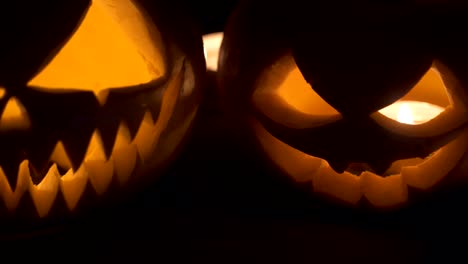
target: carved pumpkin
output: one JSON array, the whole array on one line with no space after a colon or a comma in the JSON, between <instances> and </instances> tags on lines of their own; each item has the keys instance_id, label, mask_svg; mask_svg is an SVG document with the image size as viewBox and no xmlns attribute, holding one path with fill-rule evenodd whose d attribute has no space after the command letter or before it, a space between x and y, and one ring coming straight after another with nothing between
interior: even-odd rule
<instances>
[{"instance_id":1,"label":"carved pumpkin","mask_svg":"<svg viewBox=\"0 0 468 264\"><path fill-rule=\"evenodd\" d=\"M231 118L249 140L253 140L270 163L296 183L321 196L351 206L371 205L374 209L399 208L413 200L414 195L461 183L466 176L466 151L468 147L468 131L466 127L468 115L467 80L468 59L462 26L468 5L457 2L421 1L376 2L344 1L318 1L310 6L298 1L283 5L260 1L243 1L232 16L225 31L218 68L221 94ZM422 120L413 115L420 111L424 116Z\"/></svg>"},{"instance_id":2,"label":"carved pumpkin","mask_svg":"<svg viewBox=\"0 0 468 264\"><path fill-rule=\"evenodd\" d=\"M205 73L201 36L196 33L175 7L161 1L97 0L74 0L70 1L36 1L27 6L17 1L4 1L0 6L2 20L0 24L0 131L0 199L7 215L20 212L41 217L48 216L62 205L72 212L79 207L86 194L92 193L97 199L112 191L121 192L150 181L168 164L190 127L200 100L201 78ZM35 210L21 210L32 205Z\"/></svg>"}]
</instances>

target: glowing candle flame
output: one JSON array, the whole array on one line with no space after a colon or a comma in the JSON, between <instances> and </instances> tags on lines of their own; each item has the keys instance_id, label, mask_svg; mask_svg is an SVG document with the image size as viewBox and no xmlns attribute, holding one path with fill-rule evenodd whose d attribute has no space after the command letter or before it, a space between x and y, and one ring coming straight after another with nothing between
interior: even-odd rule
<instances>
[{"instance_id":1,"label":"glowing candle flame","mask_svg":"<svg viewBox=\"0 0 468 264\"><path fill-rule=\"evenodd\" d=\"M399 110L397 117L397 121L401 123L410 124L414 124L413 114L411 108L409 107L407 103L402 103Z\"/></svg>"},{"instance_id":2,"label":"glowing candle flame","mask_svg":"<svg viewBox=\"0 0 468 264\"><path fill-rule=\"evenodd\" d=\"M437 105L431 104L426 102L412 101L398 101L378 111L384 115L401 123L415 125L427 122L434 118L444 111L444 108Z\"/></svg>"},{"instance_id":3,"label":"glowing candle flame","mask_svg":"<svg viewBox=\"0 0 468 264\"><path fill-rule=\"evenodd\" d=\"M204 49L204 53L208 70L215 71L217 70L217 66L220 46L223 39L223 32L217 32L215 33L207 34L203 36Z\"/></svg>"}]
</instances>

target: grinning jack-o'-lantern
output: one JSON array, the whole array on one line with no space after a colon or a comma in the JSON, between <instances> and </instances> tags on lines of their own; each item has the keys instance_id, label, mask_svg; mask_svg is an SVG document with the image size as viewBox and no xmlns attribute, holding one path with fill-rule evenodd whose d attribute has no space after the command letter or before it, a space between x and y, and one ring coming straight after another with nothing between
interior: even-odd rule
<instances>
[{"instance_id":1,"label":"grinning jack-o'-lantern","mask_svg":"<svg viewBox=\"0 0 468 264\"><path fill-rule=\"evenodd\" d=\"M4 204L7 214L18 212L32 204L35 209L26 213L42 217L48 216L60 203L73 212L86 194L92 191L97 198L113 190L126 190L148 182L166 166L173 156L191 125L200 100L200 82L205 70L201 37L187 23L177 9L162 1L94 0L74 0L70 1L37 1L26 6L16 1L4 1L0 6L0 110L0 204Z\"/></svg>"},{"instance_id":2,"label":"grinning jack-o'-lantern","mask_svg":"<svg viewBox=\"0 0 468 264\"><path fill-rule=\"evenodd\" d=\"M300 186L304 185L314 193L351 206L370 205L375 209L399 208L409 203L414 194L429 193L436 188L461 183L466 176L466 152L468 148L468 134L467 125L468 111L466 70L468 65L461 26L467 10L467 5L456 1L408 1L391 2L385 1L317 1L306 6L298 0L286 5L253 1L243 1L231 17L224 34L218 67L221 94L229 113L246 138L253 140L272 164Z\"/></svg>"}]
</instances>

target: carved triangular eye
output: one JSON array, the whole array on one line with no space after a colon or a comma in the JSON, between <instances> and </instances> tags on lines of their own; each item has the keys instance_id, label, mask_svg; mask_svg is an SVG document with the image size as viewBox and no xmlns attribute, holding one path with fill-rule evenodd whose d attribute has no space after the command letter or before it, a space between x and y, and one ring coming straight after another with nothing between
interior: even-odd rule
<instances>
[{"instance_id":1,"label":"carved triangular eye","mask_svg":"<svg viewBox=\"0 0 468 264\"><path fill-rule=\"evenodd\" d=\"M92 91L96 94L105 89L112 88L125 87L147 83L160 77L165 74L165 68L162 50L162 42L157 30L147 29L151 25L145 21L145 17L131 1L125 0L94 0L80 26L75 33L48 65L31 80L27 85L49 89L51 93L66 89L75 89Z\"/></svg>"}]
</instances>

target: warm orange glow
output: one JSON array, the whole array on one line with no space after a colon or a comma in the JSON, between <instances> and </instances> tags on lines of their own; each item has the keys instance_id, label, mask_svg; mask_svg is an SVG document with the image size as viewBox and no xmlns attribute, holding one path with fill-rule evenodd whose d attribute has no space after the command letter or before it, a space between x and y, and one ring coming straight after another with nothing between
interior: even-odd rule
<instances>
[{"instance_id":1,"label":"warm orange glow","mask_svg":"<svg viewBox=\"0 0 468 264\"><path fill-rule=\"evenodd\" d=\"M8 101L1 115L0 120L0 130L23 129L28 129L30 126L30 121L29 116L20 101L15 97L11 97Z\"/></svg>"},{"instance_id":2,"label":"warm orange glow","mask_svg":"<svg viewBox=\"0 0 468 264\"><path fill-rule=\"evenodd\" d=\"M49 89L68 88L93 91L96 95L104 89L142 84L161 77L165 71L161 38L154 30L150 32L147 28L148 24L140 12L130 0L94 0L82 23L76 32L49 64L27 84L30 85ZM152 39L156 39L155 43Z\"/></svg>"},{"instance_id":3,"label":"warm orange glow","mask_svg":"<svg viewBox=\"0 0 468 264\"><path fill-rule=\"evenodd\" d=\"M109 158L106 157L99 130L95 131L89 143L83 163L77 170L73 171L70 159L62 142L57 143L49 159L53 164L41 182L37 184L32 183L29 167L29 161L25 160L19 165L19 169L16 188L12 190L3 171L0 166L0 194L9 210L15 210L21 198L25 192L29 192L36 207L37 212L40 217L46 216L52 207L58 192L61 191L68 208L74 210L82 196L88 181L98 195L102 194L107 191L114 176L119 184L125 184L131 177L138 160L144 163L148 161L157 149L160 136L170 121L182 88L184 72L180 71L169 80L168 87L163 96L163 102L159 118L154 120L150 112L146 113L134 139L132 141L127 126L122 122L118 130L113 149ZM57 165L68 172L62 175L58 170Z\"/></svg>"},{"instance_id":4,"label":"warm orange glow","mask_svg":"<svg viewBox=\"0 0 468 264\"><path fill-rule=\"evenodd\" d=\"M293 108L303 113L319 116L335 116L340 114L316 93L303 77L299 69L296 65L292 57L286 56L273 65L262 75L258 82L258 88L252 97L261 97L273 93L277 94L289 104ZM445 86L439 73L435 68L431 68L411 90L399 101L419 101L421 105L417 108L425 108L428 112L424 115L418 111L415 122L418 124L426 122L433 118L440 113L439 109L444 109L450 105L450 101ZM392 113L399 107L400 103L396 103L379 111L389 117L393 117ZM430 104L424 106L422 102Z\"/></svg>"},{"instance_id":5,"label":"warm orange glow","mask_svg":"<svg viewBox=\"0 0 468 264\"><path fill-rule=\"evenodd\" d=\"M206 62L207 69L212 71L216 71L217 70L217 66L220 46L223 38L223 32L218 32L209 34L203 36L204 49L204 53Z\"/></svg>"},{"instance_id":6,"label":"warm orange glow","mask_svg":"<svg viewBox=\"0 0 468 264\"><path fill-rule=\"evenodd\" d=\"M319 126L336 121L341 119L341 114L320 97L307 82L303 77L292 56L285 56L263 72L255 84L256 88L252 96L252 103L276 122L283 122L284 125L297 128Z\"/></svg>"},{"instance_id":7,"label":"warm orange glow","mask_svg":"<svg viewBox=\"0 0 468 264\"><path fill-rule=\"evenodd\" d=\"M274 65L271 66L258 81L258 88L254 93L253 97L261 97L269 93L273 93L280 96L291 107L305 113L313 115L330 116L340 115L337 111L319 96L307 82L296 65L294 59L290 56L286 56L280 60Z\"/></svg>"},{"instance_id":8,"label":"warm orange glow","mask_svg":"<svg viewBox=\"0 0 468 264\"><path fill-rule=\"evenodd\" d=\"M454 169L468 147L468 131L461 132L457 138L433 153L425 159L413 158L395 161L383 175L377 175L370 171L358 172L354 174L349 171L337 173L330 167L327 161L318 157L311 156L291 147L269 133L258 121L253 118L252 123L257 137L266 154L280 169L297 182L310 182L313 191L355 206L364 197L374 206L380 208L396 207L408 201L408 186L423 190L433 187ZM287 56L265 70L256 82L256 90L253 95L253 102L258 108L277 122L300 128L300 121L305 120L310 124L312 119L318 119L322 116L336 116L337 112L329 105L307 84L292 58ZM388 120L382 120L379 124L392 120L396 121L388 124L396 130L404 130L397 125L410 124L412 128L418 129L417 125L425 123L430 124L432 119L449 117L453 119L453 113L463 112L463 104L453 107L459 100L453 95L449 96L447 89L438 71L433 67L425 74L413 89L398 101L377 112ZM291 119L299 120L292 124ZM284 101L290 106L285 108ZM377 120L374 113L371 117ZM436 124L434 129L439 128ZM284 112L289 114L280 114Z\"/></svg>"},{"instance_id":9,"label":"warm orange glow","mask_svg":"<svg viewBox=\"0 0 468 264\"><path fill-rule=\"evenodd\" d=\"M419 81L401 100L408 101L415 101L426 102L440 107L445 108L451 104L447 91L446 87L442 79L440 74L436 68L432 67Z\"/></svg>"},{"instance_id":10,"label":"warm orange glow","mask_svg":"<svg viewBox=\"0 0 468 264\"><path fill-rule=\"evenodd\" d=\"M346 171L340 174L333 171L325 160L311 156L291 147L274 137L257 122L253 119L253 124L259 141L265 152L279 168L297 182L311 182L314 192L318 192L342 201L346 203L355 205L363 196L367 198L371 204L377 207L394 207L408 201L407 186L411 186L419 189L426 190L432 187L447 175L456 165L462 157L468 147L468 131L463 132L459 137L440 149L427 159L411 159L403 160L388 170L395 172L385 177L381 177L370 172L364 172L358 176Z\"/></svg>"},{"instance_id":11,"label":"warm orange glow","mask_svg":"<svg viewBox=\"0 0 468 264\"><path fill-rule=\"evenodd\" d=\"M286 100L292 106L303 112L312 114L329 115L335 115L339 113L336 110L320 97L306 81L297 67L295 67L288 75L284 82L277 88L276 93Z\"/></svg>"},{"instance_id":12,"label":"warm orange glow","mask_svg":"<svg viewBox=\"0 0 468 264\"><path fill-rule=\"evenodd\" d=\"M167 166L190 128L195 117L200 100L196 72L199 64L186 56L178 47L177 40L172 38L171 32L160 32L152 20L139 5L139 1L123 0L90 0L91 4L75 32L57 49L58 53L42 68L38 69L36 74L28 83L28 88L43 92L44 97L51 93L66 93L80 91L89 91L94 93L101 104L98 121L91 137L88 143L79 146L69 141L64 133L73 126L67 126L50 137L59 140L43 150L44 158L48 159L49 168L44 172L42 167L30 160L30 148L37 145L29 145L24 149L21 143L15 151L26 157L17 166L17 175L10 175L4 164L0 164L0 197L7 209L13 212L23 204L33 204L39 217L46 217L58 202L64 201L69 210L73 211L80 205L80 201L91 191L100 196L117 188L145 184L156 176L158 171ZM5 87L0 87L0 98L5 105L0 114L0 128L14 135L16 129L25 129L19 133L19 138L42 129L39 119L30 121L29 116L36 116L22 105L28 94L19 93L18 99ZM120 88L119 94L125 96L116 98L117 103L104 105L111 90ZM127 107L128 112L123 115L118 110L114 116L110 116L117 107ZM145 84L144 88L132 93L133 86ZM135 119L141 118L142 113L144 118L138 123L130 119L132 114ZM75 139L86 138L90 135L84 132ZM112 146L103 143L112 144L107 136L116 136ZM119 127L115 128L115 118L120 119ZM163 42L161 33L169 34L164 38L168 43ZM165 44L170 44L170 50L166 50ZM16 183L10 185L12 179L16 179ZM152 174L145 175L150 169ZM56 117L51 116L50 123ZM127 96L130 103L125 102ZM162 82L152 82L158 79Z\"/></svg>"}]
</instances>

